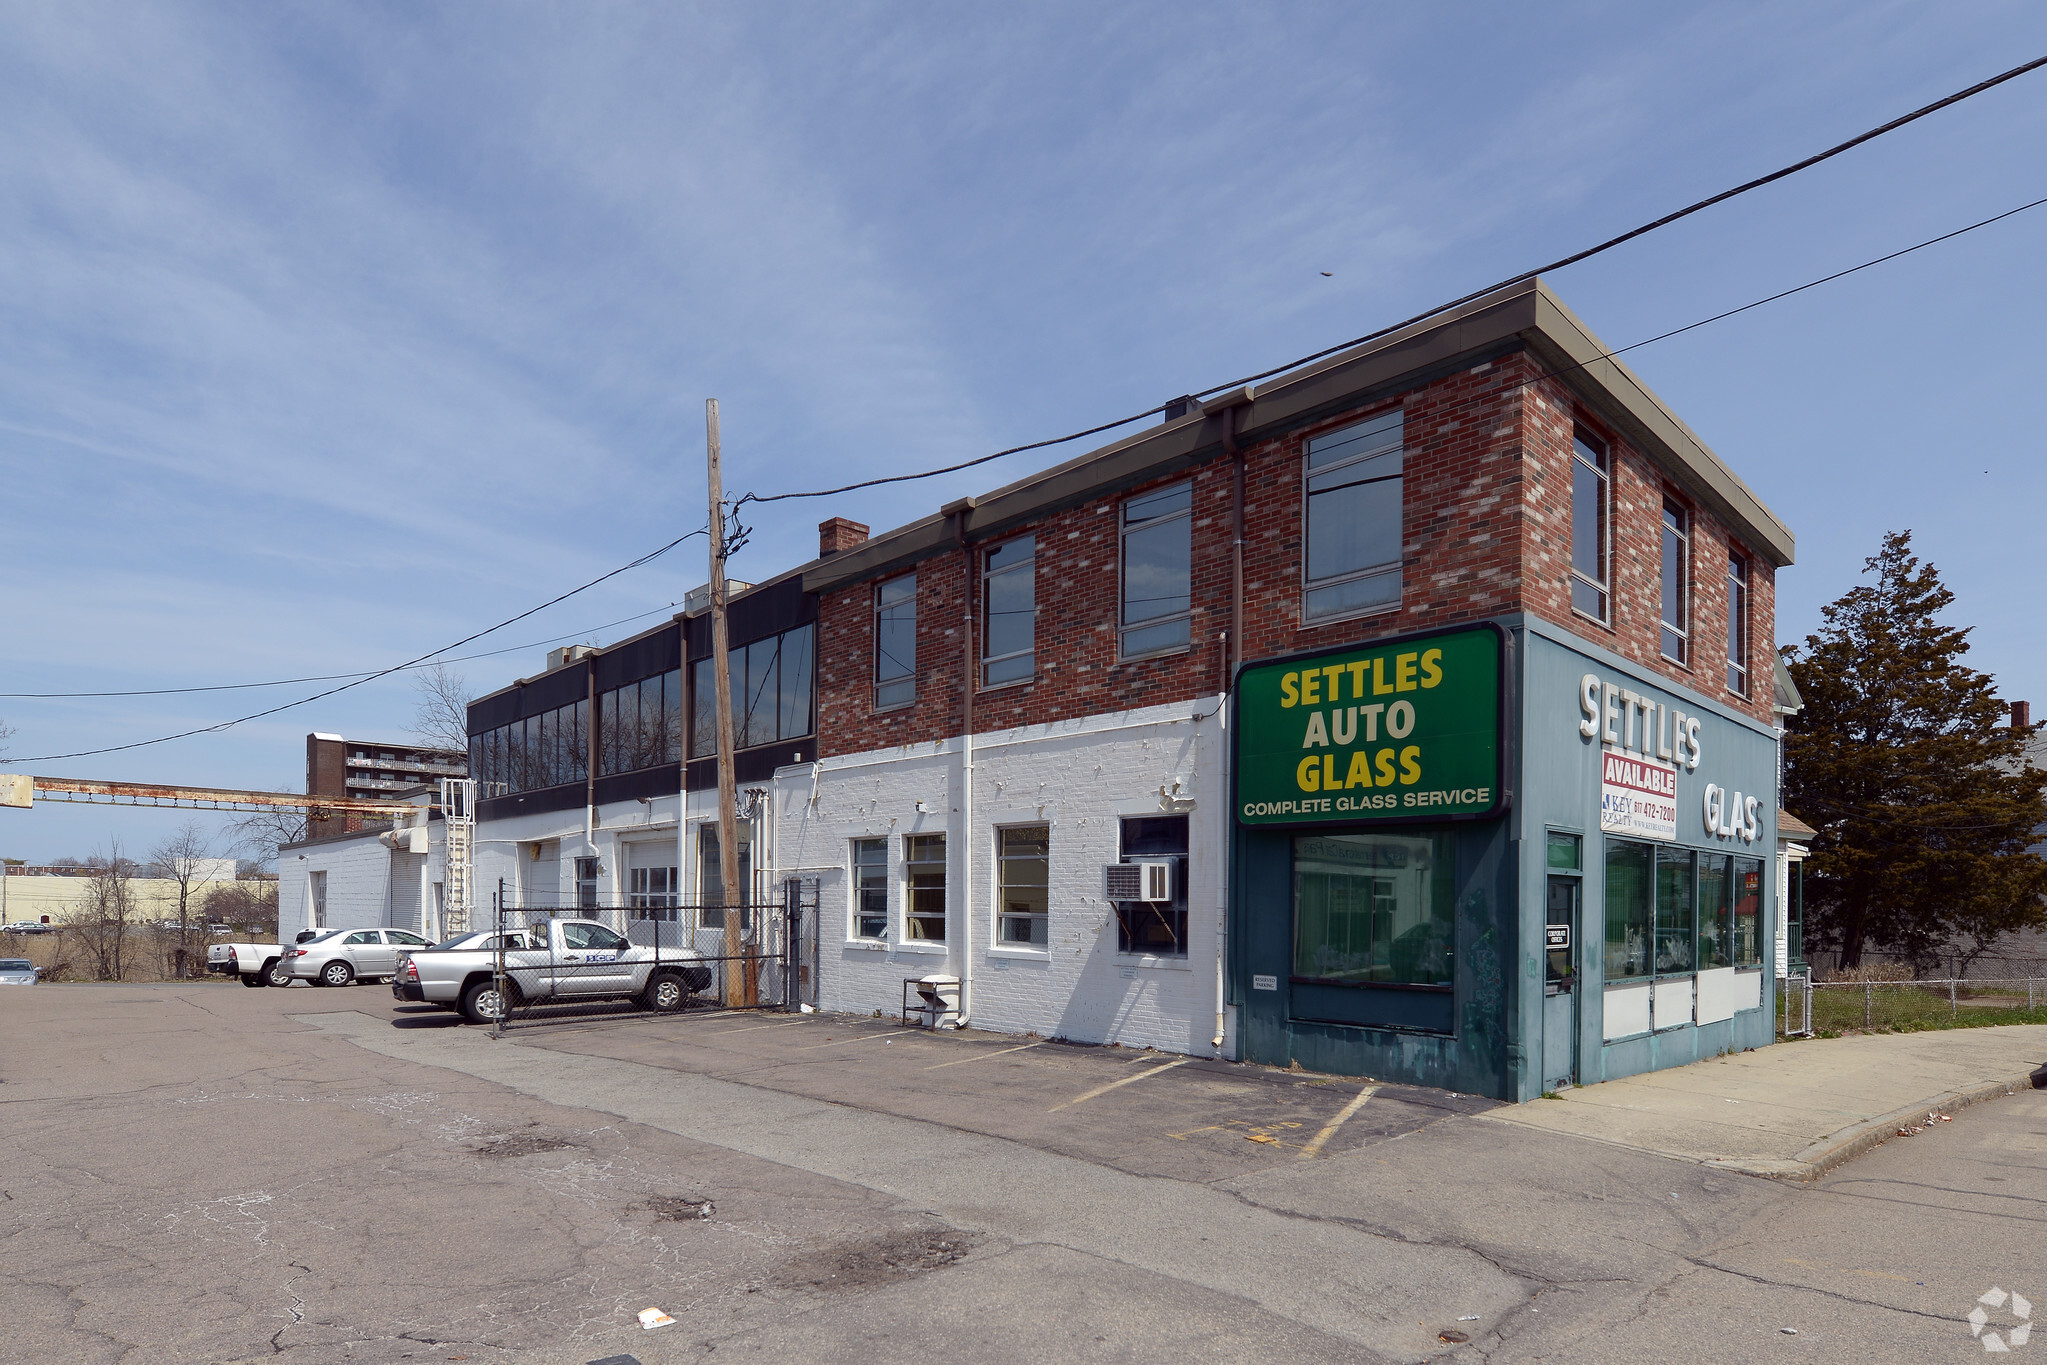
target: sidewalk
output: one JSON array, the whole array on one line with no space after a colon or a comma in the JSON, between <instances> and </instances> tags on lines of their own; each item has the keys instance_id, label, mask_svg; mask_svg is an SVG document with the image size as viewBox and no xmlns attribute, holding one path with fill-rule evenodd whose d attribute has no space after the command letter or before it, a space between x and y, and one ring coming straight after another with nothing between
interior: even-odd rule
<instances>
[{"instance_id":1,"label":"sidewalk","mask_svg":"<svg viewBox=\"0 0 2047 1365\"><path fill-rule=\"evenodd\" d=\"M1899 1128L1933 1110L1944 1112L2028 1086L2027 1074L2047 1059L2047 1025L2026 1025L1795 1041L1723 1058L1565 1091L1561 1098L1490 1110L1479 1121L1513 1123L1719 1167L1778 1178L1808 1179L1897 1134Z\"/></svg>"}]
</instances>

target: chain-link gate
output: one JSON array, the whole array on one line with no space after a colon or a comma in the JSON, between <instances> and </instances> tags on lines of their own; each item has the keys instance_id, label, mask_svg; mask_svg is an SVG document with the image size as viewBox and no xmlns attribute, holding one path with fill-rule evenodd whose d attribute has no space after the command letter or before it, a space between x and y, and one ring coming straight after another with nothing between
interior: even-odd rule
<instances>
[{"instance_id":1,"label":"chain-link gate","mask_svg":"<svg viewBox=\"0 0 2047 1365\"><path fill-rule=\"evenodd\" d=\"M783 902L787 909L786 941L791 961L791 990L793 1002L816 1007L818 1000L819 980L819 883L815 878L788 878L783 883Z\"/></svg>"},{"instance_id":2,"label":"chain-link gate","mask_svg":"<svg viewBox=\"0 0 2047 1365\"><path fill-rule=\"evenodd\" d=\"M712 1009L795 1008L789 985L790 914L788 904L573 906L519 904L499 896L492 907L490 944L467 969L459 1006L473 1018L492 1021L495 1030L596 1014L669 1013Z\"/></svg>"}]
</instances>

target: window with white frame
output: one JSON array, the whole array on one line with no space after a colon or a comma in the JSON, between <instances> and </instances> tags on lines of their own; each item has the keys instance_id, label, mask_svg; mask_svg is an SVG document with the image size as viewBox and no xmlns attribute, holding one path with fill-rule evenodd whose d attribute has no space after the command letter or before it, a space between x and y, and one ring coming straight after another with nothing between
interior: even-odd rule
<instances>
[{"instance_id":1,"label":"window with white frame","mask_svg":"<svg viewBox=\"0 0 2047 1365\"><path fill-rule=\"evenodd\" d=\"M582 909L594 909L598 907L600 861L597 857L579 856L574 859L576 906Z\"/></svg>"},{"instance_id":2,"label":"window with white frame","mask_svg":"<svg viewBox=\"0 0 2047 1365\"><path fill-rule=\"evenodd\" d=\"M1607 445L1581 428L1575 432L1572 471L1571 558L1570 586L1573 609L1602 623L1609 622L1609 547L1610 459Z\"/></svg>"},{"instance_id":3,"label":"window with white frame","mask_svg":"<svg viewBox=\"0 0 2047 1365\"><path fill-rule=\"evenodd\" d=\"M1305 536L1303 618L1310 621L1397 607L1401 597L1404 414L1396 410L1308 441L1305 463Z\"/></svg>"},{"instance_id":4,"label":"window with white frame","mask_svg":"<svg viewBox=\"0 0 2047 1365\"><path fill-rule=\"evenodd\" d=\"M327 873L323 870L309 873L309 894L311 918L310 925L315 928L324 928L327 923Z\"/></svg>"},{"instance_id":5,"label":"window with white frame","mask_svg":"<svg viewBox=\"0 0 2047 1365\"><path fill-rule=\"evenodd\" d=\"M942 943L947 938L946 839L943 834L909 835L904 837L904 859L906 940Z\"/></svg>"},{"instance_id":6,"label":"window with white frame","mask_svg":"<svg viewBox=\"0 0 2047 1365\"><path fill-rule=\"evenodd\" d=\"M983 601L984 611L982 681L984 687L1029 680L1034 676L1035 606L1034 536L1023 536L987 551L983 566Z\"/></svg>"},{"instance_id":7,"label":"window with white frame","mask_svg":"<svg viewBox=\"0 0 2047 1365\"><path fill-rule=\"evenodd\" d=\"M1123 503L1121 537L1122 561L1120 655L1127 659L1183 648L1189 644L1191 628L1191 574L1192 480L1187 480L1126 499Z\"/></svg>"},{"instance_id":8,"label":"window with white frame","mask_svg":"<svg viewBox=\"0 0 2047 1365\"><path fill-rule=\"evenodd\" d=\"M1049 946L1049 826L1042 824L1004 828L997 830L998 946L1044 948Z\"/></svg>"},{"instance_id":9,"label":"window with white frame","mask_svg":"<svg viewBox=\"0 0 2047 1365\"><path fill-rule=\"evenodd\" d=\"M876 591L874 631L875 707L879 709L913 703L916 695L916 575L912 572L879 584Z\"/></svg>"},{"instance_id":10,"label":"window with white frame","mask_svg":"<svg viewBox=\"0 0 2047 1365\"><path fill-rule=\"evenodd\" d=\"M1689 515L1682 506L1666 497L1662 508L1661 551L1662 586L1661 603L1661 652L1665 658L1678 663L1689 663L1690 576L1689 569Z\"/></svg>"},{"instance_id":11,"label":"window with white frame","mask_svg":"<svg viewBox=\"0 0 2047 1365\"><path fill-rule=\"evenodd\" d=\"M1727 588L1728 635L1727 642L1727 688L1743 698L1749 695L1749 581L1748 561L1741 554L1730 552L1728 565Z\"/></svg>"},{"instance_id":12,"label":"window with white frame","mask_svg":"<svg viewBox=\"0 0 2047 1365\"><path fill-rule=\"evenodd\" d=\"M678 916L679 889L678 868L674 866L636 865L628 868L627 904L630 917L637 920L675 922Z\"/></svg>"},{"instance_id":13,"label":"window with white frame","mask_svg":"<svg viewBox=\"0 0 2047 1365\"><path fill-rule=\"evenodd\" d=\"M852 840L852 876L854 896L853 917L853 936L858 939L879 941L887 938L889 918L888 899L888 842L885 837Z\"/></svg>"}]
</instances>

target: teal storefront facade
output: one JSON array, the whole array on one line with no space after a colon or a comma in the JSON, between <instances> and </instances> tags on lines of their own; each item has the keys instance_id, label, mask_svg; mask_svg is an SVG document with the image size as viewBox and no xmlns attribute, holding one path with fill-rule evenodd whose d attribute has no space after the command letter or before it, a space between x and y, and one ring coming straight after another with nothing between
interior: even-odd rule
<instances>
[{"instance_id":1,"label":"teal storefront facade","mask_svg":"<svg viewBox=\"0 0 2047 1365\"><path fill-rule=\"evenodd\" d=\"M1776 834L1776 735L1753 719L1542 619L1515 614L1470 627L1246 665L1234 694L1230 897L1232 990L1242 1059L1525 1101L1565 1083L1590 1084L1771 1042L1776 983L1766 964L1776 916L1768 859Z\"/></svg>"}]
</instances>

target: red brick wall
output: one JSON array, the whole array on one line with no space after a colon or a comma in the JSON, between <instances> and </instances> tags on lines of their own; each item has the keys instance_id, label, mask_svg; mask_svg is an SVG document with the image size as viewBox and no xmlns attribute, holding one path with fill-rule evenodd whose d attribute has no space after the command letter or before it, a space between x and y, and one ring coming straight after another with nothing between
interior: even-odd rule
<instances>
[{"instance_id":1,"label":"red brick wall","mask_svg":"<svg viewBox=\"0 0 2047 1365\"><path fill-rule=\"evenodd\" d=\"M1579 414L1566 387L1517 353L1246 447L1245 659L1458 624L1520 609L1542 616L1669 679L1768 720L1775 592L1770 568L1751 554L1752 696L1745 704L1724 690L1726 530L1693 503L1694 670L1660 659L1660 526L1666 480L1625 442L1614 440L1613 627L1608 628L1571 612L1569 592L1572 427ZM1230 627L1230 464L1218 458L1194 472L1192 648L1182 653L1124 664L1116 661L1119 570L1118 509L1127 493L1055 514L976 546L976 555L1011 535L1036 534L1037 678L1030 683L977 691L973 704L977 732L1212 696L1221 686L1225 656L1219 635ZM1404 409L1403 599L1399 610L1312 627L1301 623L1302 524L1301 465L1306 441L1397 405ZM961 730L962 556L949 550L918 566L918 700L914 706L877 713L872 704L872 582L827 593L820 604L819 745L825 756L945 738Z\"/></svg>"}]
</instances>

